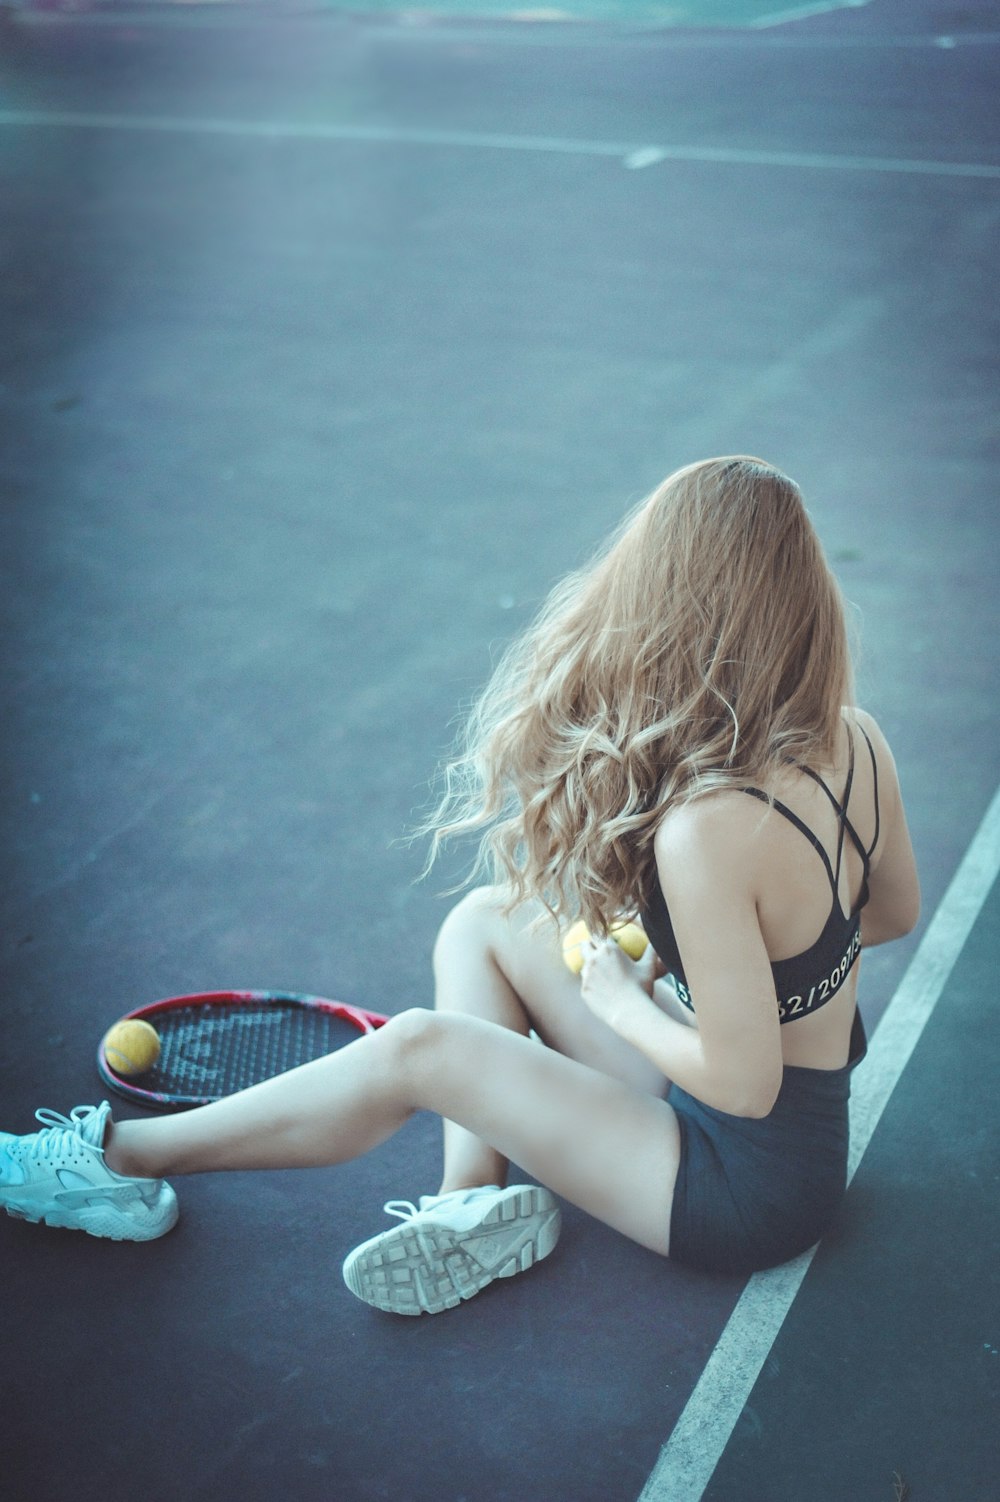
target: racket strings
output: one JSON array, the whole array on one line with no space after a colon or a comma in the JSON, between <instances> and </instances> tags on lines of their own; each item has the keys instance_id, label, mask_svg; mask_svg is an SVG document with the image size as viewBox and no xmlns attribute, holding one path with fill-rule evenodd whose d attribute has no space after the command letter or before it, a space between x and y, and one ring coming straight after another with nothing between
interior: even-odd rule
<instances>
[{"instance_id":1,"label":"racket strings","mask_svg":"<svg viewBox=\"0 0 1000 1502\"><path fill-rule=\"evenodd\" d=\"M360 1037L359 1029L346 1018L316 1008L270 1004L263 1006L242 1005L234 1008L203 1004L164 1012L153 1020L161 1037L161 1056L154 1070L143 1080L147 1089L188 1097L216 1097L227 1095L322 1056Z\"/></svg>"}]
</instances>

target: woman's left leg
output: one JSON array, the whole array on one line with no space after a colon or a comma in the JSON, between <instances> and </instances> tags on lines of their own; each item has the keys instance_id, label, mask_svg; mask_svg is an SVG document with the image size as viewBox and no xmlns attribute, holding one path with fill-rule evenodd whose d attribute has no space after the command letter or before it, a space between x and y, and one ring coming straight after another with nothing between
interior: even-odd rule
<instances>
[{"instance_id":1,"label":"woman's left leg","mask_svg":"<svg viewBox=\"0 0 1000 1502\"><path fill-rule=\"evenodd\" d=\"M526 1036L533 1028L550 1048L644 1093L664 1097L669 1086L660 1070L592 1013L582 1000L579 978L571 974L563 961L558 934L551 922L537 923L544 911L539 904L523 903L513 913L504 910L505 892L487 886L468 893L447 915L434 948L435 1009L479 1018ZM504 1154L444 1112L444 1163L441 1193L472 1185L505 1183L507 1166Z\"/></svg>"},{"instance_id":2,"label":"woman's left leg","mask_svg":"<svg viewBox=\"0 0 1000 1502\"><path fill-rule=\"evenodd\" d=\"M669 1245L669 1213L679 1154L679 1131L673 1109L663 1101L497 1025L473 1017L418 1009L400 1014L375 1033L338 1052L204 1108L166 1118L121 1122L108 1129L105 1161L114 1172L149 1178L213 1170L318 1166L352 1159L386 1140L418 1109L430 1109L468 1129L552 1190L643 1245L665 1254Z\"/></svg>"}]
</instances>

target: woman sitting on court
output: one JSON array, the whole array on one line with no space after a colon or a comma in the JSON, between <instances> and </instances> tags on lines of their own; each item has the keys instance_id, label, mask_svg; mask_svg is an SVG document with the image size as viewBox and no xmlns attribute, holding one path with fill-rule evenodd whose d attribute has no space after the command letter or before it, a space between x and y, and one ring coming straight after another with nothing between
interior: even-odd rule
<instances>
[{"instance_id":1,"label":"woman sitting on court","mask_svg":"<svg viewBox=\"0 0 1000 1502\"><path fill-rule=\"evenodd\" d=\"M475 830L493 884L470 892L446 918L435 949L436 1009L409 1009L347 1048L215 1104L173 1117L112 1122L107 1102L26 1137L0 1136L0 1197L11 1213L60 1225L87 1225L59 1196L68 1164L113 1214L102 1234L147 1240L176 1220L176 1199L164 1176L216 1170L334 1165L379 1145L420 1108L444 1117L444 1177L437 1195L389 1207L401 1221L348 1255L344 1278L361 1299L399 1313L437 1312L546 1256L559 1233L555 1192L652 1250L700 1268L747 1272L784 1261L810 1247L830 1227L845 1189L850 1072L866 1049L856 1001L860 949L908 933L918 917L918 881L891 752L873 719L849 705L852 689L842 601L795 483L759 460L739 457L700 462L669 477L623 525L593 563L557 587L531 629L510 649L477 706L433 828L436 839ZM580 979L563 965L558 930L581 914L592 931ZM637 963L605 936L618 919L639 914L653 945ZM503 1188L510 1159L539 1182Z\"/></svg>"}]
</instances>

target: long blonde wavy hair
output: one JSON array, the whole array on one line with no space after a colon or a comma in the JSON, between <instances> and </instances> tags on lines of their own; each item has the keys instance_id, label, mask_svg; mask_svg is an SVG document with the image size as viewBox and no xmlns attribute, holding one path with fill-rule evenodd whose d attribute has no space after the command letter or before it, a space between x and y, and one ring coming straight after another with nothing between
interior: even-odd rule
<instances>
[{"instance_id":1,"label":"long blonde wavy hair","mask_svg":"<svg viewBox=\"0 0 1000 1502\"><path fill-rule=\"evenodd\" d=\"M470 881L485 874L508 889L510 907L535 896L560 920L581 914L596 933L642 904L653 880L655 829L668 808L723 787L769 786L788 759L819 767L833 762L840 711L853 689L842 598L794 481L759 459L740 456L712 459L676 471L631 513L591 562L556 586L530 628L508 648L464 727L456 755L445 768L445 795L420 832L433 834L429 865L443 840L473 831L481 837Z\"/></svg>"}]
</instances>

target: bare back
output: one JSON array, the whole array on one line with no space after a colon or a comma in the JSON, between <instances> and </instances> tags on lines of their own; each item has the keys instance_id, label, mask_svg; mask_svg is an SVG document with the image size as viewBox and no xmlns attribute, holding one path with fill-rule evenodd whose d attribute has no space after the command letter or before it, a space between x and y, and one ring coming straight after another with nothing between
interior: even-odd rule
<instances>
[{"instance_id":1,"label":"bare back","mask_svg":"<svg viewBox=\"0 0 1000 1502\"><path fill-rule=\"evenodd\" d=\"M738 791L718 793L667 817L658 839L658 863L668 884L674 864L696 845L715 864L717 877L731 887L735 868L753 905L759 937L771 966L807 954L833 916L846 924L864 900L867 864L868 902L861 919L863 943L877 942L913 926L918 898L916 875L891 752L873 719L859 710L844 711L834 764L814 770L822 781L791 765L765 792L776 800L780 808L746 798ZM783 1063L818 1069L838 1069L846 1060L856 1003L858 964L851 964L827 1000L823 992L827 983L820 978L820 1004L798 1016L784 1008L778 1035ZM697 943L706 948L703 932L718 924L717 945L723 952L730 915L710 910L699 913ZM680 950L697 947L693 929L685 935L682 901L677 936ZM851 838L843 838L841 809L845 800ZM900 923L894 923L901 907L908 909Z\"/></svg>"},{"instance_id":2,"label":"bare back","mask_svg":"<svg viewBox=\"0 0 1000 1502\"><path fill-rule=\"evenodd\" d=\"M761 861L758 871L757 913L769 959L774 962L806 952L821 931L831 909L830 880L818 852L788 820L768 810L762 830ZM853 715L842 723L835 764L815 769L842 805L852 759L853 775L845 811L865 850L870 851L871 875L879 861L882 838L880 803L886 778L879 776L878 755L858 754L858 732ZM828 1003L806 1016L789 1019L780 1031L784 1063L816 1068L839 1068L846 1056L857 997L859 965L854 965L842 986ZM835 869L840 831L838 814L820 786L804 772L791 768L772 791L814 833ZM843 915L854 914L861 899L866 878L864 855L851 838L842 842L836 895ZM855 757L850 756L850 736L855 738Z\"/></svg>"}]
</instances>

